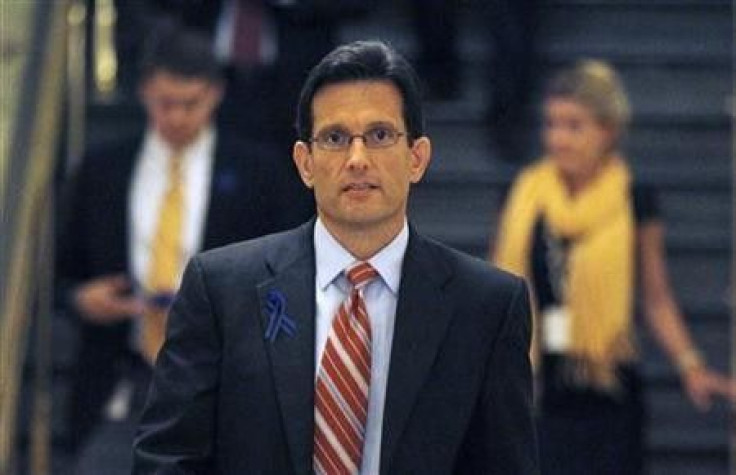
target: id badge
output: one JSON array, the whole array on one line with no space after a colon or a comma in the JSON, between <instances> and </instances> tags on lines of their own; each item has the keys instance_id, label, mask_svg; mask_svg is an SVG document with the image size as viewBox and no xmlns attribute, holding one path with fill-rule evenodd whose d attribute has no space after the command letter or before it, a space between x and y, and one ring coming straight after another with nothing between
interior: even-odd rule
<instances>
[{"instance_id":1,"label":"id badge","mask_svg":"<svg viewBox=\"0 0 736 475\"><path fill-rule=\"evenodd\" d=\"M569 313L565 307L553 306L546 309L542 315L542 334L543 346L546 351L552 353L564 353L568 351L570 346L571 322Z\"/></svg>"}]
</instances>

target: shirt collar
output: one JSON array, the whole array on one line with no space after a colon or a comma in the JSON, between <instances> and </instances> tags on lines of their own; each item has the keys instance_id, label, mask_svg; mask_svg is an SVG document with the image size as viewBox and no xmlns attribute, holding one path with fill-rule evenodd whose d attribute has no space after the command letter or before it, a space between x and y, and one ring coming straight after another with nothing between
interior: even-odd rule
<instances>
[{"instance_id":1,"label":"shirt collar","mask_svg":"<svg viewBox=\"0 0 736 475\"><path fill-rule=\"evenodd\" d=\"M316 281L319 289L324 290L350 265L358 260L337 241L318 218L315 223L314 236L316 271ZM394 295L397 295L401 278L401 270L409 236L406 219L400 232L390 243L368 260Z\"/></svg>"},{"instance_id":2,"label":"shirt collar","mask_svg":"<svg viewBox=\"0 0 736 475\"><path fill-rule=\"evenodd\" d=\"M208 150L214 142L215 138L215 129L210 125L202 129L195 139L182 150L182 159L186 161L195 159L199 157L207 155L204 151ZM161 136L155 129L149 128L145 136L143 149L148 152L146 156L158 157L162 160L167 159L174 153L171 147Z\"/></svg>"}]
</instances>

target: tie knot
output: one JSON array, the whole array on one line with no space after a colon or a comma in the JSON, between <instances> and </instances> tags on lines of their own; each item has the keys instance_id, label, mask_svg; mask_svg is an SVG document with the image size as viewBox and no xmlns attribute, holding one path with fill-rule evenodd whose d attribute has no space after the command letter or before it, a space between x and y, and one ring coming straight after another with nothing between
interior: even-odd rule
<instances>
[{"instance_id":1,"label":"tie knot","mask_svg":"<svg viewBox=\"0 0 736 475\"><path fill-rule=\"evenodd\" d=\"M378 275L377 271L367 262L358 262L346 269L346 274L349 281L356 289L361 289Z\"/></svg>"}]
</instances>

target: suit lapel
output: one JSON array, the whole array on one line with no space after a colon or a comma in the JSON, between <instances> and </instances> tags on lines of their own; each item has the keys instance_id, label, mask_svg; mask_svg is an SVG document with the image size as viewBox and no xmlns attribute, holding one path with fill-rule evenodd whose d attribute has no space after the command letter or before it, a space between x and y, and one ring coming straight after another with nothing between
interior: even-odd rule
<instances>
[{"instance_id":1,"label":"suit lapel","mask_svg":"<svg viewBox=\"0 0 736 475\"><path fill-rule=\"evenodd\" d=\"M417 233L412 232L404 261L398 302L385 405L381 455L381 472L388 468L415 401L432 365L452 315L450 306L445 298L443 286L449 277L449 271L437 257L429 251L427 243Z\"/></svg>"},{"instance_id":2,"label":"suit lapel","mask_svg":"<svg viewBox=\"0 0 736 475\"><path fill-rule=\"evenodd\" d=\"M273 315L273 310L268 310L269 294L282 296L285 304L283 311L297 324L293 336L282 330L276 333L275 339L264 342L270 359L274 384L290 455L297 474L311 470L312 462L314 394L314 341L315 301L314 290L315 274L314 253L312 241L313 222L298 228L299 244L289 249L271 249L267 261L273 275L258 286L259 299L261 304L261 320L264 336Z\"/></svg>"}]
</instances>

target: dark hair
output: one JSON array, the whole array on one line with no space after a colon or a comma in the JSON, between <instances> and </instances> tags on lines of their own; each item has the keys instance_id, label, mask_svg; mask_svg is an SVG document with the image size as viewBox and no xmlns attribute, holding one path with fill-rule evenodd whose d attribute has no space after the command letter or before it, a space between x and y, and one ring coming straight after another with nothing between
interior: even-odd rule
<instances>
[{"instance_id":1,"label":"dark hair","mask_svg":"<svg viewBox=\"0 0 736 475\"><path fill-rule=\"evenodd\" d=\"M312 103L315 95L324 86L341 83L366 80L373 81L389 81L397 87L403 98L403 113L409 143L424 134L424 128L419 85L415 72L409 63L391 47L380 41L356 41L336 48L322 59L310 72L301 90L297 109L296 126L298 138L303 141L310 141L313 130L313 118Z\"/></svg>"},{"instance_id":2,"label":"dark hair","mask_svg":"<svg viewBox=\"0 0 736 475\"><path fill-rule=\"evenodd\" d=\"M140 79L143 83L156 73L164 71L180 77L203 79L213 82L220 82L222 78L222 68L214 54L211 43L206 37L183 28L174 23L161 23L146 42L140 65Z\"/></svg>"}]
</instances>

